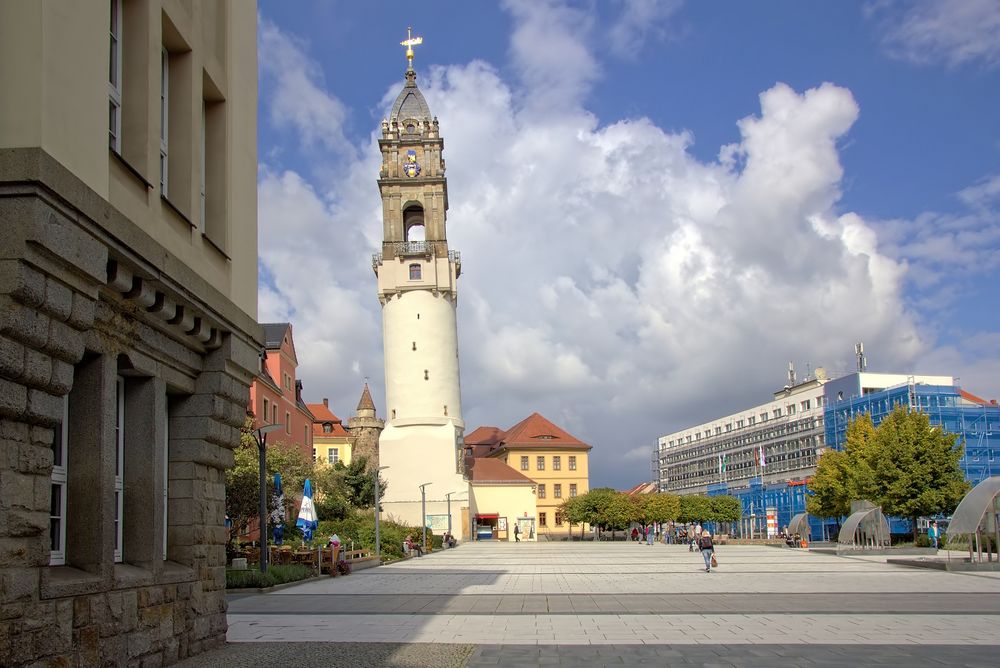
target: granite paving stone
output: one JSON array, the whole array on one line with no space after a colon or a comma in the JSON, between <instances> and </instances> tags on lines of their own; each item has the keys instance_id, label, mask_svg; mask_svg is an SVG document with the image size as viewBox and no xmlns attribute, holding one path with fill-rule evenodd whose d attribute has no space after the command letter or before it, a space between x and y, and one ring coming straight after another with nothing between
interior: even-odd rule
<instances>
[{"instance_id":1,"label":"granite paving stone","mask_svg":"<svg viewBox=\"0 0 1000 668\"><path fill-rule=\"evenodd\" d=\"M255 663L302 649L299 660L288 665L389 665L668 665L804 666L901 665L908 667L952 665L999 666L1000 577L914 569L886 564L884 557L854 556L847 558L801 550L756 546L719 546L720 568L709 575L699 568L701 557L683 547L605 542L526 543L476 543L335 578L324 578L267 594L230 596L228 646L183 665L238 666L252 656ZM416 658L427 663L405 663Z\"/></svg>"}]
</instances>

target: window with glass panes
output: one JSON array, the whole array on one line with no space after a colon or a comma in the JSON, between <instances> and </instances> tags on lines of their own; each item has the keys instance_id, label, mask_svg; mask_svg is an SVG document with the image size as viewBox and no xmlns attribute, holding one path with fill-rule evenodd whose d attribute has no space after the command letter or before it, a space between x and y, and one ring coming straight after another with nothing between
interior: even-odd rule
<instances>
[{"instance_id":1,"label":"window with glass panes","mask_svg":"<svg viewBox=\"0 0 1000 668\"><path fill-rule=\"evenodd\" d=\"M536 461L536 470L545 470L545 460L544 456L537 456Z\"/></svg>"},{"instance_id":2,"label":"window with glass panes","mask_svg":"<svg viewBox=\"0 0 1000 668\"><path fill-rule=\"evenodd\" d=\"M67 394L63 399L63 408L62 421L54 430L52 450L53 454L53 466L51 480L50 515L50 565L65 565L66 516L67 468L68 426L68 408L69 398Z\"/></svg>"},{"instance_id":3,"label":"window with glass panes","mask_svg":"<svg viewBox=\"0 0 1000 668\"><path fill-rule=\"evenodd\" d=\"M520 456L520 466L521 470L529 470L529 456Z\"/></svg>"},{"instance_id":4,"label":"window with glass panes","mask_svg":"<svg viewBox=\"0 0 1000 668\"><path fill-rule=\"evenodd\" d=\"M568 456L568 466L569 470L576 470L577 466L577 460L576 456Z\"/></svg>"},{"instance_id":5,"label":"window with glass panes","mask_svg":"<svg viewBox=\"0 0 1000 668\"><path fill-rule=\"evenodd\" d=\"M124 417L125 385L123 377L118 376L116 380L116 404L115 441L116 449L114 487L115 513L114 520L115 536L114 562L123 562L123 512L124 490Z\"/></svg>"},{"instance_id":6,"label":"window with glass panes","mask_svg":"<svg viewBox=\"0 0 1000 668\"><path fill-rule=\"evenodd\" d=\"M552 461L552 470L561 470L561 456L553 456Z\"/></svg>"}]
</instances>

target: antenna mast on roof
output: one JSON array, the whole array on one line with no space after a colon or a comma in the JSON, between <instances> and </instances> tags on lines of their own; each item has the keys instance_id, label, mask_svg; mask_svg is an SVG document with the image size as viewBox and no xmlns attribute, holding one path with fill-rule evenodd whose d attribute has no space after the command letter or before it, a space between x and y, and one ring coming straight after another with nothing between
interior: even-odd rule
<instances>
[{"instance_id":1,"label":"antenna mast on roof","mask_svg":"<svg viewBox=\"0 0 1000 668\"><path fill-rule=\"evenodd\" d=\"M855 346L855 352L857 360L857 370L859 373L865 371L867 367L867 360L864 351L863 342L858 342Z\"/></svg>"},{"instance_id":2,"label":"antenna mast on roof","mask_svg":"<svg viewBox=\"0 0 1000 668\"><path fill-rule=\"evenodd\" d=\"M796 376L793 362L789 362L788 367L788 387L794 387L796 383Z\"/></svg>"}]
</instances>

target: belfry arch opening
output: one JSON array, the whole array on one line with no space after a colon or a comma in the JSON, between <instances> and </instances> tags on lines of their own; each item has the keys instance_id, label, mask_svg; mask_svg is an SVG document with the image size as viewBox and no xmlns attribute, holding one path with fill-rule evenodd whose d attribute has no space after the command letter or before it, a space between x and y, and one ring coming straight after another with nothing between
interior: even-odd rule
<instances>
[{"instance_id":1,"label":"belfry arch opening","mask_svg":"<svg viewBox=\"0 0 1000 668\"><path fill-rule=\"evenodd\" d=\"M404 241L409 242L426 240L426 235L424 219L424 211L422 206L418 204L410 204L403 210L403 221Z\"/></svg>"}]
</instances>

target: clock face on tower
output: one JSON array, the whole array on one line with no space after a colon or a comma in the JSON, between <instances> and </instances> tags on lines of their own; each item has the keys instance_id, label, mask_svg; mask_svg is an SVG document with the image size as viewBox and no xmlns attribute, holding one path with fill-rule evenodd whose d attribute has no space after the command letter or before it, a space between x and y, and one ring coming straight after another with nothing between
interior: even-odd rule
<instances>
[{"instance_id":1,"label":"clock face on tower","mask_svg":"<svg viewBox=\"0 0 1000 668\"><path fill-rule=\"evenodd\" d=\"M407 177L415 177L419 175L421 170L416 158L416 151L411 149L412 150L407 150L405 161L403 165L403 170Z\"/></svg>"}]
</instances>

